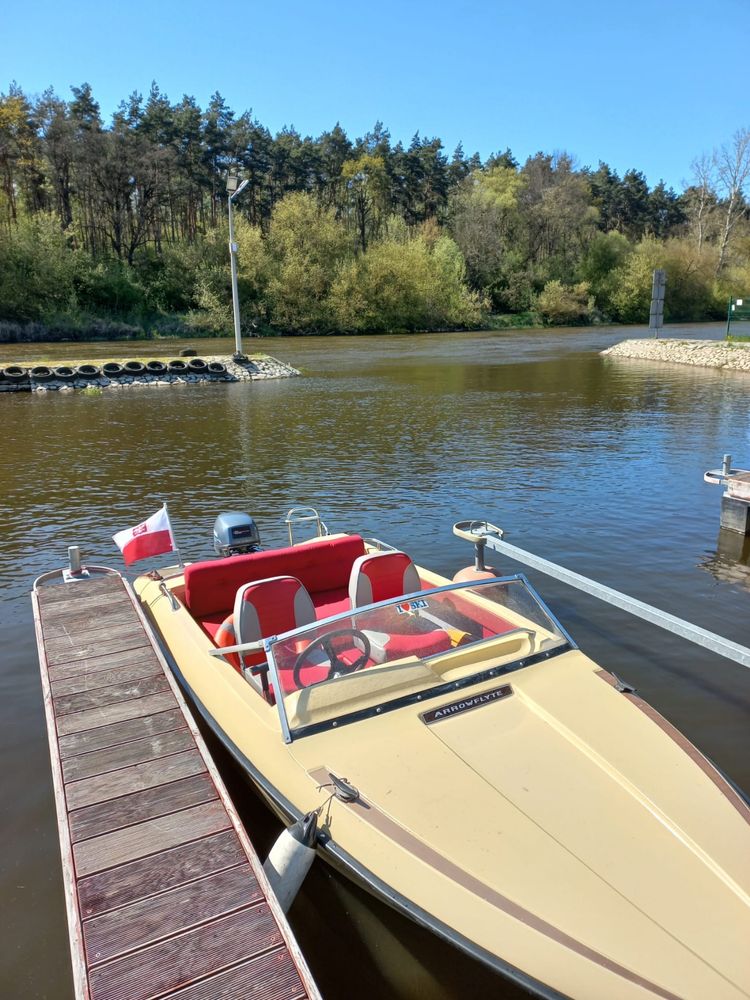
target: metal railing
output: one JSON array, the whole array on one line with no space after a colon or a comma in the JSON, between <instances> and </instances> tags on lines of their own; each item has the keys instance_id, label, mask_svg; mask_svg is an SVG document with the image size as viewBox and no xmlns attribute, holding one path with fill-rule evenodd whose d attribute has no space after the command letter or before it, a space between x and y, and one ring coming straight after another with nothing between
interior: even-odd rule
<instances>
[{"instance_id":1,"label":"metal railing","mask_svg":"<svg viewBox=\"0 0 750 1000\"><path fill-rule=\"evenodd\" d=\"M750 648L723 637L581 575L502 540L503 530L484 520L458 521L453 527L454 534L475 544L476 565L479 570L484 568L484 550L486 546L530 567L664 629L746 667L750 667Z\"/></svg>"}]
</instances>

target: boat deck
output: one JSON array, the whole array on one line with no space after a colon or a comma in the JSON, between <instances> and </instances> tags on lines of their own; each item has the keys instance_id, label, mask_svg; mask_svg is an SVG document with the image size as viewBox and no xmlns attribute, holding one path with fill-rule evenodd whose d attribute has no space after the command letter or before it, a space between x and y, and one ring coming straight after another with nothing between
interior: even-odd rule
<instances>
[{"instance_id":1,"label":"boat deck","mask_svg":"<svg viewBox=\"0 0 750 1000\"><path fill-rule=\"evenodd\" d=\"M72 583L39 585L32 593L57 809L76 996L81 1000L147 1000L158 997L193 1000L224 997L290 999L320 996L202 739L130 589L119 574L111 573Z\"/></svg>"}]
</instances>

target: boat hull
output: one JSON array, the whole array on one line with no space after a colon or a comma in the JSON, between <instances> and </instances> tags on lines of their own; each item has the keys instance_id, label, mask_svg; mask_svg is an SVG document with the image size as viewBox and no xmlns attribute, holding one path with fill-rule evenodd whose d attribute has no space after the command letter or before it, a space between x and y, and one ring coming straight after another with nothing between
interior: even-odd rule
<instances>
[{"instance_id":1,"label":"boat hull","mask_svg":"<svg viewBox=\"0 0 750 1000\"><path fill-rule=\"evenodd\" d=\"M319 839L316 850L321 859L361 888L407 918L417 923L474 959L483 963L501 976L527 991L529 995L547 1000L566 1000L564 995L526 975L441 922L406 898L351 856L331 838L323 836ZM164 654L180 686L207 726L274 815L286 826L290 826L304 815L276 788L270 785L259 771L225 732L201 702L187 682L167 649L162 643Z\"/></svg>"},{"instance_id":2,"label":"boat hull","mask_svg":"<svg viewBox=\"0 0 750 1000\"><path fill-rule=\"evenodd\" d=\"M437 719L413 706L284 744L273 706L262 704L235 670L207 655L206 640L186 613L172 611L153 585L143 585L140 595L163 639L176 674L203 717L281 819L288 823L312 809L320 809L323 857L386 902L539 997L628 1000L647 997L729 1000L750 996L750 972L741 943L749 936L748 807L701 754L635 695L619 690L613 677L576 650L484 682L477 687L477 704ZM355 802L342 802L325 790L334 775L350 781L360 792ZM508 697L495 693L503 685L511 689ZM437 706L452 709L448 695Z\"/></svg>"}]
</instances>

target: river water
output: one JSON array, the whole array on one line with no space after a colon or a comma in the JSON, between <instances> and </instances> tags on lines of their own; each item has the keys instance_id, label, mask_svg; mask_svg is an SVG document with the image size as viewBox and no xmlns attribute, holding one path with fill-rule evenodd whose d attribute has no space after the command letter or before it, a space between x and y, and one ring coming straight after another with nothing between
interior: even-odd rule
<instances>
[{"instance_id":1,"label":"river water","mask_svg":"<svg viewBox=\"0 0 750 1000\"><path fill-rule=\"evenodd\" d=\"M293 338L251 343L300 369L304 377L255 383L116 389L95 397L78 394L2 394L0 598L3 650L0 672L0 737L2 747L0 996L70 998L72 992L58 845L29 593L34 576L65 563L67 545L80 544L88 561L123 567L110 535L145 518L166 499L185 559L210 557L213 518L224 509L244 509L257 518L265 545L284 544L283 516L293 505L314 504L332 530L357 530L404 548L416 561L449 575L472 560L471 546L451 535L453 521L483 517L505 528L509 541L744 644L749 642L750 550L739 535L719 532L720 489L703 484L702 475L729 451L741 467L750 461L749 376L738 373L599 357L601 348L646 330L603 329L349 338ZM586 652L630 682L742 787L750 789L750 672L531 572L530 577ZM516 997L515 990L316 863L290 916L327 1000L361 997ZM144 355L144 344L0 346L0 362ZM274 838L278 826L222 756L219 764L262 851ZM721 338L721 326L670 328L669 336ZM170 343L170 352L190 345L205 353L231 353L231 342ZM503 572L524 569L499 558L493 561Z\"/></svg>"}]
</instances>

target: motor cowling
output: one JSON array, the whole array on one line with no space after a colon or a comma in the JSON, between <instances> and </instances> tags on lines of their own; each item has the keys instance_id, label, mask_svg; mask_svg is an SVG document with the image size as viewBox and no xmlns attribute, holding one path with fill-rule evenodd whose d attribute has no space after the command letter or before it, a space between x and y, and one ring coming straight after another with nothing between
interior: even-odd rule
<instances>
[{"instance_id":1,"label":"motor cowling","mask_svg":"<svg viewBox=\"0 0 750 1000\"><path fill-rule=\"evenodd\" d=\"M254 519L245 513L233 511L220 514L216 519L213 530L214 549L217 555L225 557L231 555L247 553L258 551L261 546L260 534Z\"/></svg>"}]
</instances>

